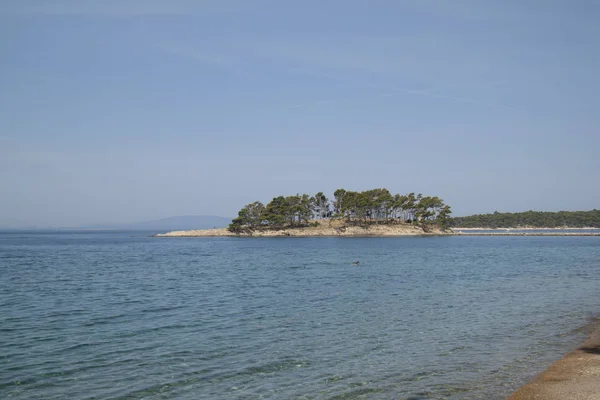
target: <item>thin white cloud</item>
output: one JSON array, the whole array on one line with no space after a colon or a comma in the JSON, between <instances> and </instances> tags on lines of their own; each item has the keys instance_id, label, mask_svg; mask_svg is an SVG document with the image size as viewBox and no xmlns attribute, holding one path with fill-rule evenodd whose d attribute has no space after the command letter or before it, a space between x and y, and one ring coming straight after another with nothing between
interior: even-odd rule
<instances>
[{"instance_id":1,"label":"thin white cloud","mask_svg":"<svg viewBox=\"0 0 600 400\"><path fill-rule=\"evenodd\" d=\"M26 151L12 151L14 152L7 151L0 153L0 158L3 162L19 164L43 164L43 165L60 163L64 161L69 157L65 153L53 151L43 151L30 150Z\"/></svg>"},{"instance_id":2,"label":"thin white cloud","mask_svg":"<svg viewBox=\"0 0 600 400\"><path fill-rule=\"evenodd\" d=\"M353 74L371 74L381 76L403 76L412 81L416 79L454 80L458 77L472 80L486 77L490 71L497 70L494 66L502 65L502 60L488 48L482 48L482 44L465 42L462 37L451 38L423 34L403 36L362 36L289 39L281 40L272 38L245 42L242 46L252 49L257 56L267 59L277 58L291 67L301 69L316 68L319 72Z\"/></svg>"},{"instance_id":3,"label":"thin white cloud","mask_svg":"<svg viewBox=\"0 0 600 400\"><path fill-rule=\"evenodd\" d=\"M226 68L230 68L237 63L232 59L210 51L203 51L177 44L161 44L163 43L157 45L158 49L165 52L176 56L180 56L192 60L201 64L211 65Z\"/></svg>"},{"instance_id":4,"label":"thin white cloud","mask_svg":"<svg viewBox=\"0 0 600 400\"><path fill-rule=\"evenodd\" d=\"M230 11L245 4L238 0L3 0L0 4L0 14L20 14L65 15L80 16L84 15L95 16L123 16L168 15L184 15L196 13Z\"/></svg>"},{"instance_id":5,"label":"thin white cloud","mask_svg":"<svg viewBox=\"0 0 600 400\"><path fill-rule=\"evenodd\" d=\"M352 96L339 97L326 99L323 99L292 105L286 108L290 109L294 109L318 106L324 106L349 101L364 101L379 98L387 98L401 96L408 96L412 95L437 99L453 101L486 107L499 108L509 110L514 110L515 108L507 105L454 96L437 93L432 89L424 90L402 89L396 89L392 91L387 91L370 95Z\"/></svg>"},{"instance_id":6,"label":"thin white cloud","mask_svg":"<svg viewBox=\"0 0 600 400\"><path fill-rule=\"evenodd\" d=\"M400 89L396 89L398 90L357 96L348 96L316 100L292 105L288 107L289 109L302 108L313 106L329 105L346 101L358 101L379 98L391 97L403 95L422 95L427 96L432 90L422 90Z\"/></svg>"},{"instance_id":7,"label":"thin white cloud","mask_svg":"<svg viewBox=\"0 0 600 400\"><path fill-rule=\"evenodd\" d=\"M224 70L233 75L249 77L253 75L247 70L253 65L260 65L267 68L270 65L258 59L251 53L238 46L236 42L226 41L206 41L196 41L194 45L171 43L160 43L156 45L156 48L163 52L189 60L200 65L212 67Z\"/></svg>"},{"instance_id":8,"label":"thin white cloud","mask_svg":"<svg viewBox=\"0 0 600 400\"><path fill-rule=\"evenodd\" d=\"M489 90L503 81L491 73L497 69L488 67L499 64L492 60L484 60L459 47L451 52L438 44L430 37L419 38L371 37L354 37L338 43L310 38L283 41L270 39L233 39L197 42L192 45L158 45L161 50L199 63L224 69L237 75L249 75L251 70L256 74L278 71L298 76L311 76L345 83L362 93L358 95L318 99L283 107L289 109L327 105L347 101L357 101L387 97L410 95L504 109L514 109L507 105L467 96L455 95L468 89ZM402 86L413 81L428 85L428 89L410 88Z\"/></svg>"},{"instance_id":9,"label":"thin white cloud","mask_svg":"<svg viewBox=\"0 0 600 400\"><path fill-rule=\"evenodd\" d=\"M508 63L488 49L472 49L469 44L438 37L413 35L404 37L357 36L350 38L337 38L307 39L283 42L272 39L243 44L247 48L253 48L258 59L273 60L281 68L295 74L313 76L346 83L359 89L373 89L377 94L367 95L362 98L391 97L405 95L411 95L505 109L515 109L510 106L485 99L473 94L487 92L485 97L493 97L493 89L507 80L507 71L514 70L517 66ZM312 104L327 104L361 98L358 96L318 100L298 106L302 107ZM427 90L419 89L418 86L427 86ZM418 88L407 88L408 84Z\"/></svg>"}]
</instances>

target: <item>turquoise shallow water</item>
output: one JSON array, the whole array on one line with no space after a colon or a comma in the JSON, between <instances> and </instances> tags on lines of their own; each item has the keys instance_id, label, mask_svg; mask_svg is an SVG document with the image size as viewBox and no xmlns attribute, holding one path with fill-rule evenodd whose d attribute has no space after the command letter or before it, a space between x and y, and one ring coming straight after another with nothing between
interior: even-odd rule
<instances>
[{"instance_id":1,"label":"turquoise shallow water","mask_svg":"<svg viewBox=\"0 0 600 400\"><path fill-rule=\"evenodd\" d=\"M585 338L584 325L600 311L600 237L443 237L369 238L151 238L139 232L0 232L0 398L34 399L500 399Z\"/></svg>"}]
</instances>

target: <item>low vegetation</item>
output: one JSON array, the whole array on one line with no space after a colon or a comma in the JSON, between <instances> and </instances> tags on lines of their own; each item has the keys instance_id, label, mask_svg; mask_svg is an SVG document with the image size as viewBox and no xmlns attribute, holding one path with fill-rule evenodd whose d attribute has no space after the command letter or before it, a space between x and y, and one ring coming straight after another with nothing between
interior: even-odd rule
<instances>
[{"instance_id":1,"label":"low vegetation","mask_svg":"<svg viewBox=\"0 0 600 400\"><path fill-rule=\"evenodd\" d=\"M259 201L244 206L238 213L229 226L229 231L236 233L249 233L255 230L263 230L286 229L311 226L315 220L342 220L349 225L358 225L366 227L373 224L407 224L420 225L426 232L433 227L444 229L449 228L451 209L438 197L424 196L420 194L410 193L406 195L392 194L386 189L375 189L359 192L338 189L334 193L334 198L330 201L324 193L320 192L312 196L307 194L275 197L266 206Z\"/></svg>"}]
</instances>

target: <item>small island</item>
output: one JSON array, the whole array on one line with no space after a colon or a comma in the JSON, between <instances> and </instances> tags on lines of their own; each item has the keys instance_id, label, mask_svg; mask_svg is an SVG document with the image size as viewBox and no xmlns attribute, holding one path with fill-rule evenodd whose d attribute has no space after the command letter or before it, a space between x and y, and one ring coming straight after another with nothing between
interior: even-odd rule
<instances>
[{"instance_id":1,"label":"small island","mask_svg":"<svg viewBox=\"0 0 600 400\"><path fill-rule=\"evenodd\" d=\"M155 235L160 237L235 236L274 237L297 236L301 237L318 236L381 236L438 235L452 233L449 229L451 209L442 199L436 196L425 196L412 192L405 195L393 194L383 188L358 192L339 189L334 192L334 197L331 202L323 192L319 192L314 195L302 194L275 197L266 206L258 200L243 207L232 221L228 228L205 230L177 231Z\"/></svg>"},{"instance_id":2,"label":"small island","mask_svg":"<svg viewBox=\"0 0 600 400\"><path fill-rule=\"evenodd\" d=\"M493 213L451 218L451 208L438 196L426 196L412 192L407 194L392 194L386 188L359 191L335 190L331 200L321 191L314 195L302 194L275 197L266 205L259 201L248 204L240 209L237 217L232 220L228 228L174 231L154 236L161 237L287 237L344 236L408 236L431 235L508 236L600 236L600 210L547 212L531 211L516 213ZM567 232L563 230L582 230L579 232Z\"/></svg>"}]
</instances>

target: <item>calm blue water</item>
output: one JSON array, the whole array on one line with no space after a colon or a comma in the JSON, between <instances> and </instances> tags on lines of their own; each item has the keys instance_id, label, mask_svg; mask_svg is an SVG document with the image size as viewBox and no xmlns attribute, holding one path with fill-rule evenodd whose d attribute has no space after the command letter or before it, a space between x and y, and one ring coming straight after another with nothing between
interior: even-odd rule
<instances>
[{"instance_id":1,"label":"calm blue water","mask_svg":"<svg viewBox=\"0 0 600 400\"><path fill-rule=\"evenodd\" d=\"M14 232L0 234L0 398L37 399L500 399L582 340L591 317L600 313L600 237L271 238L267 239L211 238L149 238L138 232Z\"/></svg>"}]
</instances>

